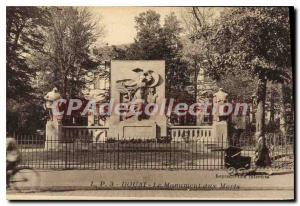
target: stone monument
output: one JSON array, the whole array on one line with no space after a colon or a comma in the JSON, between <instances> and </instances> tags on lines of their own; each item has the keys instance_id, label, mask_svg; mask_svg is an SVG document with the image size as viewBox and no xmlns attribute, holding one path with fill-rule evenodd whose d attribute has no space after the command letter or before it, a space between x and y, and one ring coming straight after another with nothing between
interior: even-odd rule
<instances>
[{"instance_id":1,"label":"stone monument","mask_svg":"<svg viewBox=\"0 0 300 206\"><path fill-rule=\"evenodd\" d=\"M197 125L212 124L212 114L206 114L205 114L204 110L206 110L210 113L211 109L212 106L207 105L208 108L206 108L205 104L212 104L212 97L215 91L219 90L218 89L216 81L211 78L207 73L204 68L200 67L199 72L197 78L197 92L196 101L201 104L203 105L203 106L200 111L197 115L196 120Z\"/></svg>"},{"instance_id":2,"label":"stone monument","mask_svg":"<svg viewBox=\"0 0 300 206\"><path fill-rule=\"evenodd\" d=\"M222 111L223 110L224 112L224 104L227 103L228 99L228 94L225 92L224 92L223 88L219 88L219 91L214 94L213 103L214 103L214 107L213 126L213 135L215 139L225 147L229 146L228 145L228 122L227 124L228 115L224 115Z\"/></svg>"},{"instance_id":3,"label":"stone monument","mask_svg":"<svg viewBox=\"0 0 300 206\"><path fill-rule=\"evenodd\" d=\"M152 138L167 137L166 119L164 111L165 102L165 61L160 60L148 61L130 61L127 60L123 61L111 61L111 86L110 97L113 102L113 106L109 122L108 138L132 139L145 138L154 139ZM126 107L119 109L120 113L118 115L115 111L115 105L121 105ZM145 114L146 109L151 112L150 108L154 109L152 115ZM156 111L155 107L157 107L157 113ZM149 107L151 104L153 107Z\"/></svg>"},{"instance_id":4,"label":"stone monument","mask_svg":"<svg viewBox=\"0 0 300 206\"><path fill-rule=\"evenodd\" d=\"M49 117L46 124L46 139L45 148L48 149L57 149L59 144L59 140L61 139L62 129L61 121L61 117L53 114L52 110L53 106L53 102L61 98L61 96L57 88L53 88L52 91L48 92L44 97L45 102L44 107L45 110L48 111ZM58 110L58 105L56 109Z\"/></svg>"}]
</instances>

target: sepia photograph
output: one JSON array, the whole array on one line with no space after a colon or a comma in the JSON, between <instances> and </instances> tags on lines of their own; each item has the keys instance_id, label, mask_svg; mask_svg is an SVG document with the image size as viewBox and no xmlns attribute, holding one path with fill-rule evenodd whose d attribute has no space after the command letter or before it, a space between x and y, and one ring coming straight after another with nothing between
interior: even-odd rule
<instances>
[{"instance_id":1,"label":"sepia photograph","mask_svg":"<svg viewBox=\"0 0 300 206\"><path fill-rule=\"evenodd\" d=\"M6 199L11 200L279 200L290 201L295 200L295 71L295 8L291 6L229 7L174 6L138 7L70 6L6 6Z\"/></svg>"}]
</instances>

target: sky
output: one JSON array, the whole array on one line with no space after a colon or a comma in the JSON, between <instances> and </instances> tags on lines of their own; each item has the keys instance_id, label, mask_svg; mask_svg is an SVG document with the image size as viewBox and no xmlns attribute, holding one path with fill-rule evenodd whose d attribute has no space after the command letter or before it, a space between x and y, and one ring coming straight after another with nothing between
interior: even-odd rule
<instances>
[{"instance_id":1,"label":"sky","mask_svg":"<svg viewBox=\"0 0 300 206\"><path fill-rule=\"evenodd\" d=\"M98 44L102 43L112 45L116 45L132 43L136 34L135 23L134 19L139 13L144 12L150 9L154 10L160 14L162 23L165 16L169 14L170 12L174 12L179 19L180 19L184 9L184 7L89 7L90 12L92 13L93 17L96 21L100 27L104 25L104 36L102 42L98 42Z\"/></svg>"}]
</instances>

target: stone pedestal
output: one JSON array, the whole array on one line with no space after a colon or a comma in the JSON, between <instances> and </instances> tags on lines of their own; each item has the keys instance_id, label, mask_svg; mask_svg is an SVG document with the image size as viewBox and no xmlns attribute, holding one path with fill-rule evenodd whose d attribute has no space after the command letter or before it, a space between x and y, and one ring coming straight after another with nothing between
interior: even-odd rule
<instances>
[{"instance_id":1,"label":"stone pedestal","mask_svg":"<svg viewBox=\"0 0 300 206\"><path fill-rule=\"evenodd\" d=\"M223 145L223 148L225 148L229 146L228 135L228 123L225 121L214 121L213 124L213 133L214 141L216 141L219 145Z\"/></svg>"},{"instance_id":2,"label":"stone pedestal","mask_svg":"<svg viewBox=\"0 0 300 206\"><path fill-rule=\"evenodd\" d=\"M55 120L54 121L48 120L46 126L46 136L45 149L58 149L59 147L59 140L61 139L62 131L62 126L60 122Z\"/></svg>"},{"instance_id":3,"label":"stone pedestal","mask_svg":"<svg viewBox=\"0 0 300 206\"><path fill-rule=\"evenodd\" d=\"M119 140L141 139L154 139L160 137L161 131L160 133L160 128L157 124L152 121L149 121L145 120L141 122L132 122L130 123L126 122L122 122L117 125L111 125L109 130L108 137L113 138L119 138Z\"/></svg>"}]
</instances>

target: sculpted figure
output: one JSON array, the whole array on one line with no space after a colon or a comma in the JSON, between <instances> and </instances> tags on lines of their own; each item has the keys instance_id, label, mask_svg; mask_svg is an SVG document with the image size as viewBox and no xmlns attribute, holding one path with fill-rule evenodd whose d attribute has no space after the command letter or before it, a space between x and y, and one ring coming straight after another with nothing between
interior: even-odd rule
<instances>
[{"instance_id":1,"label":"sculpted figure","mask_svg":"<svg viewBox=\"0 0 300 206\"><path fill-rule=\"evenodd\" d=\"M222 115L222 111L219 110L222 109L226 109L222 107L223 104L227 102L228 94L225 92L224 92L223 88L219 88L219 91L214 94L213 101L215 109L216 109L215 113L214 118L215 121L219 121L226 120L226 117L228 116Z\"/></svg>"},{"instance_id":2,"label":"sculpted figure","mask_svg":"<svg viewBox=\"0 0 300 206\"><path fill-rule=\"evenodd\" d=\"M159 83L160 77L158 74L151 70L144 71L144 70L140 68L136 68L132 70L132 71L136 73L137 77L133 79L128 79L118 80L117 83L117 88L121 95L121 102L127 102L131 105L128 106L134 107L134 111L141 114L138 118L140 121L143 117L143 110L144 104L148 102L148 101L155 102L158 94L154 94L155 89L154 89ZM126 114L125 119L127 119L133 116L134 114L130 111Z\"/></svg>"},{"instance_id":3,"label":"sculpted figure","mask_svg":"<svg viewBox=\"0 0 300 206\"><path fill-rule=\"evenodd\" d=\"M156 100L158 96L155 92L155 89L153 88L149 88L148 94L147 97L147 103L156 103Z\"/></svg>"},{"instance_id":4,"label":"sculpted figure","mask_svg":"<svg viewBox=\"0 0 300 206\"><path fill-rule=\"evenodd\" d=\"M44 97L45 102L46 101L43 106L46 111L48 111L49 117L49 119L53 121L53 115L52 110L53 102L61 98L61 96L56 87L55 87L51 90L53 91L48 92Z\"/></svg>"},{"instance_id":5,"label":"sculpted figure","mask_svg":"<svg viewBox=\"0 0 300 206\"><path fill-rule=\"evenodd\" d=\"M221 103L222 104L226 102L227 102L227 100L228 94L225 92L224 92L223 88L219 88L219 91L214 94L215 100L217 103Z\"/></svg>"}]
</instances>

